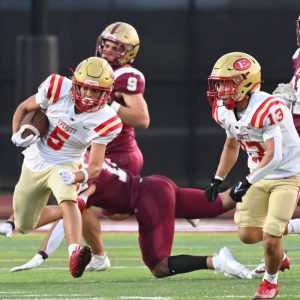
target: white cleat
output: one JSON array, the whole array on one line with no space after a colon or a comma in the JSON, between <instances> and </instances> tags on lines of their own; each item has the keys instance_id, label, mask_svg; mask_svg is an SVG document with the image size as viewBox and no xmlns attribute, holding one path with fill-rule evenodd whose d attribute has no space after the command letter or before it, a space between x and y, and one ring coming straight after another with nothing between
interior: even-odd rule
<instances>
[{"instance_id":1,"label":"white cleat","mask_svg":"<svg viewBox=\"0 0 300 300\"><path fill-rule=\"evenodd\" d=\"M105 271L111 267L111 263L106 253L105 255L101 256L97 255L92 255L92 258L89 264L87 265L85 270L88 271Z\"/></svg>"},{"instance_id":2,"label":"white cleat","mask_svg":"<svg viewBox=\"0 0 300 300\"><path fill-rule=\"evenodd\" d=\"M11 269L10 271L13 272L22 271L37 268L44 262L44 260L40 254L36 254L31 260L24 264L20 266L17 266Z\"/></svg>"},{"instance_id":3,"label":"white cleat","mask_svg":"<svg viewBox=\"0 0 300 300\"><path fill-rule=\"evenodd\" d=\"M262 277L264 276L266 267L264 258L262 258L261 262L255 269L251 271L252 276L255 277Z\"/></svg>"},{"instance_id":4,"label":"white cleat","mask_svg":"<svg viewBox=\"0 0 300 300\"><path fill-rule=\"evenodd\" d=\"M6 222L0 225L0 235L3 235L7 237L11 237L12 236L12 232L13 230L12 225Z\"/></svg>"},{"instance_id":5,"label":"white cleat","mask_svg":"<svg viewBox=\"0 0 300 300\"><path fill-rule=\"evenodd\" d=\"M219 265L219 269L215 270L218 272L223 272L225 276L232 277L234 277L242 279L252 279L251 271L242 264L236 260L232 253L231 252L228 248L229 247L224 247L219 250L218 254L214 255L214 259L217 259Z\"/></svg>"},{"instance_id":6,"label":"white cleat","mask_svg":"<svg viewBox=\"0 0 300 300\"><path fill-rule=\"evenodd\" d=\"M186 219L187 222L193 226L191 227L197 228L200 224L200 219Z\"/></svg>"},{"instance_id":7,"label":"white cleat","mask_svg":"<svg viewBox=\"0 0 300 300\"><path fill-rule=\"evenodd\" d=\"M265 273L266 269L265 261L264 258L262 258L261 263L255 269L251 271L252 276L255 277L263 277ZM285 251L283 259L280 266L279 271L285 272L285 269L290 269L290 260Z\"/></svg>"}]
</instances>

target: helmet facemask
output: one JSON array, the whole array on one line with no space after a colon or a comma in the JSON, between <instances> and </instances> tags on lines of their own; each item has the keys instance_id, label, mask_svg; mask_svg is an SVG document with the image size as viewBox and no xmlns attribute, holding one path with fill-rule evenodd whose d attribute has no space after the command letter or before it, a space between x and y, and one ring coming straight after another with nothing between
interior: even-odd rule
<instances>
[{"instance_id":1,"label":"helmet facemask","mask_svg":"<svg viewBox=\"0 0 300 300\"><path fill-rule=\"evenodd\" d=\"M93 112L97 111L105 106L110 97L111 91L111 89L97 86L89 84L78 82L73 76L72 81L72 95L74 102L75 105L79 111L84 112ZM82 95L81 88L87 88L99 91L100 93L99 97L93 97L85 95Z\"/></svg>"},{"instance_id":2,"label":"helmet facemask","mask_svg":"<svg viewBox=\"0 0 300 300\"><path fill-rule=\"evenodd\" d=\"M227 109L234 109L238 102L242 101L246 96L239 94L239 86L245 81L246 77L242 74L230 77L224 77L210 76L208 79L208 86L207 97L209 102L212 106L217 104L217 100L222 100L220 101L226 100L226 104L225 102L224 105Z\"/></svg>"}]
</instances>

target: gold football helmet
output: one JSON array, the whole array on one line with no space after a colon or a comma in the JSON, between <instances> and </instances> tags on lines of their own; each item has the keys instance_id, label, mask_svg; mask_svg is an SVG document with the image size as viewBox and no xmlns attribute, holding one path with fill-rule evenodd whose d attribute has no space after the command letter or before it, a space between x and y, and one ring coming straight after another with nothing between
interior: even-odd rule
<instances>
[{"instance_id":1,"label":"gold football helmet","mask_svg":"<svg viewBox=\"0 0 300 300\"><path fill-rule=\"evenodd\" d=\"M224 55L218 59L214 66L211 74L208 79L208 89L207 93L208 101L212 104L216 104L216 101L226 98L226 104L224 104L227 109L233 109L237 103L243 100L255 90L259 90L261 82L261 68L257 60L248 54L240 52L233 52ZM229 88L221 90L219 86L226 86Z\"/></svg>"},{"instance_id":2,"label":"gold football helmet","mask_svg":"<svg viewBox=\"0 0 300 300\"><path fill-rule=\"evenodd\" d=\"M118 48L115 54L115 60L108 62L113 66L120 66L125 64L129 62L129 63L133 62L133 61L137 54L140 46L140 41L137 32L134 27L129 24L122 22L116 22L106 27L102 33L97 37L96 46L96 56L101 57L105 52L104 46L106 39L117 44Z\"/></svg>"},{"instance_id":3,"label":"gold football helmet","mask_svg":"<svg viewBox=\"0 0 300 300\"><path fill-rule=\"evenodd\" d=\"M98 110L104 106L109 99L113 86L114 82L114 78L113 71L111 67L106 60L98 57L90 57L90 58L83 60L77 67L73 75L72 80L72 98L76 106L80 111L85 112L93 112ZM100 92L100 95L97 97L88 96L86 93L82 93L82 87L93 90L95 93Z\"/></svg>"},{"instance_id":4,"label":"gold football helmet","mask_svg":"<svg viewBox=\"0 0 300 300\"><path fill-rule=\"evenodd\" d=\"M297 44L299 48L300 46L300 14L296 21L296 30Z\"/></svg>"}]
</instances>

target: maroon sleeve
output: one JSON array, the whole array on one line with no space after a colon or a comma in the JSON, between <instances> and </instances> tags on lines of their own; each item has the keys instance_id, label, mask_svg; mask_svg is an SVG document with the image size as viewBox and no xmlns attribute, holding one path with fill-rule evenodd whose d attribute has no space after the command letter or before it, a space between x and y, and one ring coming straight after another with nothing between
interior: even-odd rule
<instances>
[{"instance_id":1,"label":"maroon sleeve","mask_svg":"<svg viewBox=\"0 0 300 300\"><path fill-rule=\"evenodd\" d=\"M127 94L137 94L139 93L144 94L145 87L145 83L144 79L140 74L132 72L127 72L116 78L116 79L114 87L114 91L118 91L123 92Z\"/></svg>"}]
</instances>

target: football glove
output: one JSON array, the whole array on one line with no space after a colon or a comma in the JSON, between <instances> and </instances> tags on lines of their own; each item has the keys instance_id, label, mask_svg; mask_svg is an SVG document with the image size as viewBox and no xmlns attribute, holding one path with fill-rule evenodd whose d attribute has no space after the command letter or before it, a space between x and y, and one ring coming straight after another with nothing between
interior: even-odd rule
<instances>
[{"instance_id":1,"label":"football glove","mask_svg":"<svg viewBox=\"0 0 300 300\"><path fill-rule=\"evenodd\" d=\"M72 170L68 169L60 169L58 172L58 174L63 182L68 185L75 183L75 175Z\"/></svg>"},{"instance_id":2,"label":"football glove","mask_svg":"<svg viewBox=\"0 0 300 300\"><path fill-rule=\"evenodd\" d=\"M213 178L212 179L210 186L205 190L205 194L208 200L211 201L215 201L219 192L220 187L222 183L222 181L221 179Z\"/></svg>"},{"instance_id":3,"label":"football glove","mask_svg":"<svg viewBox=\"0 0 300 300\"><path fill-rule=\"evenodd\" d=\"M277 87L273 92L272 94L282 98L287 101L293 103L295 103L297 99L295 91L293 87L289 84L279 83Z\"/></svg>"},{"instance_id":4,"label":"football glove","mask_svg":"<svg viewBox=\"0 0 300 300\"><path fill-rule=\"evenodd\" d=\"M36 135L32 134L26 137L27 138L22 138L22 135L26 128L22 126L17 132L12 135L11 140L17 147L27 147L31 145L36 142L39 137Z\"/></svg>"},{"instance_id":5,"label":"football glove","mask_svg":"<svg viewBox=\"0 0 300 300\"><path fill-rule=\"evenodd\" d=\"M248 189L249 189L251 185L246 178L244 180L236 183L232 188L229 194L233 201L238 202L242 202L242 198L246 193Z\"/></svg>"}]
</instances>

